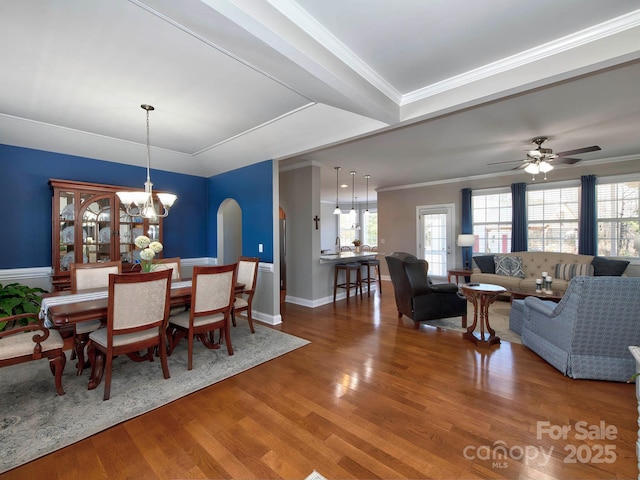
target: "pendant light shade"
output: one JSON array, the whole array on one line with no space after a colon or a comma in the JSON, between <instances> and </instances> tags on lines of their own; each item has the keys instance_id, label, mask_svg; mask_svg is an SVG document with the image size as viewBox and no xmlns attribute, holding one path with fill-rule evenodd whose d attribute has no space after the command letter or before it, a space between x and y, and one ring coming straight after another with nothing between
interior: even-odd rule
<instances>
[{"instance_id":1,"label":"pendant light shade","mask_svg":"<svg viewBox=\"0 0 640 480\"><path fill-rule=\"evenodd\" d=\"M336 171L336 206L333 212L336 215L340 215L342 212L339 207L339 171L342 167L333 167Z\"/></svg>"}]
</instances>

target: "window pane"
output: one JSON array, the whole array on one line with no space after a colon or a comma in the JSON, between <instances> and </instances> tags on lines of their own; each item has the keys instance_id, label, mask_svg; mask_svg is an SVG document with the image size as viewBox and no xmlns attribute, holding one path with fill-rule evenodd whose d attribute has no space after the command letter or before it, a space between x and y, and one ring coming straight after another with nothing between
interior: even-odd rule
<instances>
[{"instance_id":1,"label":"window pane","mask_svg":"<svg viewBox=\"0 0 640 480\"><path fill-rule=\"evenodd\" d=\"M528 240L528 251L543 251L573 253L578 253L579 187L570 187L552 189L527 191Z\"/></svg>"},{"instance_id":2,"label":"window pane","mask_svg":"<svg viewBox=\"0 0 640 480\"><path fill-rule=\"evenodd\" d=\"M472 194L472 201L473 232L476 237L476 247L474 247L474 252L480 252L505 253L510 252L511 242L512 201L510 192L484 195L480 194Z\"/></svg>"},{"instance_id":3,"label":"window pane","mask_svg":"<svg viewBox=\"0 0 640 480\"><path fill-rule=\"evenodd\" d=\"M607 256L639 256L639 252L634 248L634 237L639 232L640 218L639 206L640 202L640 182L636 181L601 184L596 185L596 198L598 225L598 255Z\"/></svg>"}]
</instances>

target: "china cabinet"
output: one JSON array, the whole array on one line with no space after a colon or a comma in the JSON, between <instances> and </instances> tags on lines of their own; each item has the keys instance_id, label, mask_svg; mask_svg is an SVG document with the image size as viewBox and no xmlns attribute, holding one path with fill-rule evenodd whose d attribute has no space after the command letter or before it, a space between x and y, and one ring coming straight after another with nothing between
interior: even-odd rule
<instances>
[{"instance_id":1,"label":"china cabinet","mask_svg":"<svg viewBox=\"0 0 640 480\"><path fill-rule=\"evenodd\" d=\"M52 260L53 270L52 285L56 291L70 288L69 265L74 262L85 263L92 263L122 260L124 272L138 269L139 251L133 242L138 235L146 235L153 240L162 241L162 218L145 219L128 215L115 192L124 190L137 191L131 188L82 182L50 179L49 183L53 191L52 206Z\"/></svg>"}]
</instances>

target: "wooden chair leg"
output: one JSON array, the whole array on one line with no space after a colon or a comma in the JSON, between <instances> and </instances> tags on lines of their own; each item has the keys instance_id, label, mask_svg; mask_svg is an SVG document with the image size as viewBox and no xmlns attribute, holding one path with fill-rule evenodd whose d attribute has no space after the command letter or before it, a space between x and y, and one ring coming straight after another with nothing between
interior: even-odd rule
<instances>
[{"instance_id":1,"label":"wooden chair leg","mask_svg":"<svg viewBox=\"0 0 640 480\"><path fill-rule=\"evenodd\" d=\"M111 355L106 355L105 364L105 382L103 400L104 402L110 398L110 390L112 374L112 361L113 359Z\"/></svg>"},{"instance_id":2,"label":"wooden chair leg","mask_svg":"<svg viewBox=\"0 0 640 480\"><path fill-rule=\"evenodd\" d=\"M252 334L255 334L255 331L252 318L252 310L251 305L249 305L247 311L248 322L250 327L250 330Z\"/></svg>"},{"instance_id":3,"label":"wooden chair leg","mask_svg":"<svg viewBox=\"0 0 640 480\"><path fill-rule=\"evenodd\" d=\"M62 385L62 376L63 372L66 362L66 354L61 350L56 352L49 356L49 362L50 368L55 379L55 384L58 395L61 396L65 394Z\"/></svg>"},{"instance_id":4,"label":"wooden chair leg","mask_svg":"<svg viewBox=\"0 0 640 480\"><path fill-rule=\"evenodd\" d=\"M229 322L225 321L224 333L226 345L227 345L228 355L230 356L234 354L231 342L230 329Z\"/></svg>"}]
</instances>

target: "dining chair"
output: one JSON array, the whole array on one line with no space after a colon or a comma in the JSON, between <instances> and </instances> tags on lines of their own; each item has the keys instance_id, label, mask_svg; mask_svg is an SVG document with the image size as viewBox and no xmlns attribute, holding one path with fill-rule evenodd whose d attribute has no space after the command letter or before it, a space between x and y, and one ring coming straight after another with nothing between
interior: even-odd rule
<instances>
[{"instance_id":1,"label":"dining chair","mask_svg":"<svg viewBox=\"0 0 640 480\"><path fill-rule=\"evenodd\" d=\"M118 261L94 263L74 263L70 264L70 269L71 289L72 293L78 293L84 290L99 288L108 288L109 282L109 275L113 273L119 274L122 273L122 261ZM85 358L84 353L90 332L99 329L106 319L98 319L84 322L79 322L74 325L73 333L74 353L78 361L76 369L76 375L81 375L85 366Z\"/></svg>"},{"instance_id":2,"label":"dining chair","mask_svg":"<svg viewBox=\"0 0 640 480\"><path fill-rule=\"evenodd\" d=\"M360 250L362 251L360 252L371 251L372 249L373 248L369 245L362 245Z\"/></svg>"},{"instance_id":3,"label":"dining chair","mask_svg":"<svg viewBox=\"0 0 640 480\"><path fill-rule=\"evenodd\" d=\"M88 353L92 368L91 377L89 384L90 389L96 388L100 382L103 374L102 366L104 366L105 387L103 400L109 400L112 374L112 362L114 357L125 354L137 363L146 360L153 361L153 353L156 348L160 358L164 379L170 378L167 357L167 347L166 332L170 303L171 273L170 269L147 273L111 274L109 278L109 288L107 318L107 326L92 332L89 336ZM147 353L143 357L138 353L146 349Z\"/></svg>"},{"instance_id":4,"label":"dining chair","mask_svg":"<svg viewBox=\"0 0 640 480\"><path fill-rule=\"evenodd\" d=\"M179 341L186 336L188 340L188 371L193 368L193 356L194 340L196 336L209 349L220 349L220 341L216 343L214 337L215 331L219 329L223 332L228 354L233 356L233 350L230 335L229 320L232 310L238 270L237 264L216 266L197 266L193 267L191 306L190 310L169 318L168 334L169 342L169 355L171 355Z\"/></svg>"},{"instance_id":5,"label":"dining chair","mask_svg":"<svg viewBox=\"0 0 640 480\"><path fill-rule=\"evenodd\" d=\"M172 281L182 281L181 270L181 266L180 257L174 257L170 258L157 259L153 262L154 266L153 271L171 269L173 270L172 277L171 276Z\"/></svg>"},{"instance_id":6,"label":"dining chair","mask_svg":"<svg viewBox=\"0 0 640 480\"><path fill-rule=\"evenodd\" d=\"M62 385L62 375L66 362L66 357L63 351L64 341L58 330L50 330L43 326L43 320L38 319L38 314L27 313L1 318L2 322L6 322L5 330L0 332L0 367L14 365L48 357L51 371L54 376L57 393L61 396L65 394ZM21 324L26 321L31 323Z\"/></svg>"},{"instance_id":7,"label":"dining chair","mask_svg":"<svg viewBox=\"0 0 640 480\"><path fill-rule=\"evenodd\" d=\"M238 269L237 282L245 285L243 291L236 294L236 298L233 306L232 317L232 323L236 327L236 313L246 311L249 325L251 333L255 333L252 315L252 302L255 292L259 261L259 257L247 257L241 256L238 260Z\"/></svg>"},{"instance_id":8,"label":"dining chair","mask_svg":"<svg viewBox=\"0 0 640 480\"><path fill-rule=\"evenodd\" d=\"M351 252L352 250L350 246L342 246L340 249L341 252Z\"/></svg>"},{"instance_id":9,"label":"dining chair","mask_svg":"<svg viewBox=\"0 0 640 480\"><path fill-rule=\"evenodd\" d=\"M171 279L174 281L182 281L180 257L174 257L170 258L166 258L160 259L154 261L154 271L164 270L169 269L173 270ZM188 306L186 303L181 305L175 305L171 306L170 311L170 316L176 315L187 310Z\"/></svg>"}]
</instances>

